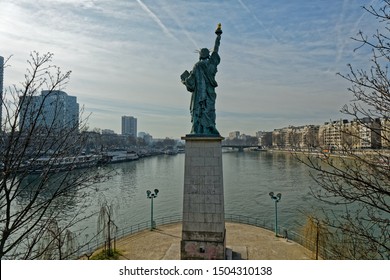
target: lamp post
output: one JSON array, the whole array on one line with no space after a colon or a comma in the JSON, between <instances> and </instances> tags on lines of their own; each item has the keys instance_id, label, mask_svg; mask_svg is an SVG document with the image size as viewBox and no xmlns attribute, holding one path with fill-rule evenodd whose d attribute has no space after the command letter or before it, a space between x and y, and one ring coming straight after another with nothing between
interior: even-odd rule
<instances>
[{"instance_id":1,"label":"lamp post","mask_svg":"<svg viewBox=\"0 0 390 280\"><path fill-rule=\"evenodd\" d=\"M147 198L151 199L151 225L150 230L152 231L154 229L153 216L153 199L156 198L159 192L159 190L158 189L154 189L154 193L153 193L149 190L146 191L147 195Z\"/></svg>"},{"instance_id":2,"label":"lamp post","mask_svg":"<svg viewBox=\"0 0 390 280\"><path fill-rule=\"evenodd\" d=\"M269 194L272 200L274 200L275 204L275 236L278 236L277 231L278 233L278 228L277 221L278 223L277 214L277 204L281 199L281 193L279 193L276 195L275 196L273 192L270 192Z\"/></svg>"}]
</instances>

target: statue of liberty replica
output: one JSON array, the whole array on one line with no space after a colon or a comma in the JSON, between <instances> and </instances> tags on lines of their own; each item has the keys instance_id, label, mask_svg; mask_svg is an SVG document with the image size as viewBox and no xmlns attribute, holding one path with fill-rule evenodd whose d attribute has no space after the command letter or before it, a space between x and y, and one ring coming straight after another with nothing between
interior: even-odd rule
<instances>
[{"instance_id":1,"label":"statue of liberty replica","mask_svg":"<svg viewBox=\"0 0 390 280\"><path fill-rule=\"evenodd\" d=\"M215 106L216 96L215 89L218 85L215 79L217 71L217 66L220 62L220 57L218 53L222 32L220 23L215 32L217 36L215 42L214 48L211 54L208 48L203 48L199 50L199 61L194 66L191 72L185 71L181 76L181 81L186 87L188 91L192 93L190 105L191 120L192 124L191 134L220 135L216 128L216 121Z\"/></svg>"},{"instance_id":2,"label":"statue of liberty replica","mask_svg":"<svg viewBox=\"0 0 390 280\"><path fill-rule=\"evenodd\" d=\"M185 164L184 179L182 236L180 253L183 260L201 259L205 260L216 259L220 260L225 259L226 255L223 178L222 165L222 148L221 143L223 139L216 128L216 121L215 106L216 96L215 89L217 85L215 78L220 57L218 53L222 32L220 23L215 31L216 37L214 48L211 53L208 48L202 48L199 52L199 61L195 63L191 72L185 71L181 76L181 81L191 93L190 109L192 126L191 133L181 138L185 141Z\"/></svg>"}]
</instances>

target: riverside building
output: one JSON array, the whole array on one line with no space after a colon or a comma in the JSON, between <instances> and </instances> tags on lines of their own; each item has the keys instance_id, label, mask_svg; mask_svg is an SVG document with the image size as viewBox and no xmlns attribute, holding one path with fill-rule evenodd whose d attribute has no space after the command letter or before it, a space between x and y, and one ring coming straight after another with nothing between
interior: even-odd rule
<instances>
[{"instance_id":1,"label":"riverside building","mask_svg":"<svg viewBox=\"0 0 390 280\"><path fill-rule=\"evenodd\" d=\"M389 120L381 119L362 118L362 119L350 121L343 119L337 121L327 122L322 125L317 125L291 126L274 130L272 133L272 147L282 149L299 149L303 150L319 148L327 151L340 150L345 148L352 149L368 149L389 148L389 143L388 139L389 131Z\"/></svg>"},{"instance_id":2,"label":"riverside building","mask_svg":"<svg viewBox=\"0 0 390 280\"><path fill-rule=\"evenodd\" d=\"M122 123L121 130L122 128L121 134L127 136L131 136L135 138L137 137L137 119L132 116L122 116Z\"/></svg>"},{"instance_id":3,"label":"riverside building","mask_svg":"<svg viewBox=\"0 0 390 280\"><path fill-rule=\"evenodd\" d=\"M79 120L79 105L77 102L77 97L68 95L66 92L58 90L48 91L50 90L43 90L39 96L24 96L19 98L20 108L21 108L19 122L19 127L21 131L28 130L33 125L40 127L49 127L53 130L57 131L70 130L78 130Z\"/></svg>"}]
</instances>

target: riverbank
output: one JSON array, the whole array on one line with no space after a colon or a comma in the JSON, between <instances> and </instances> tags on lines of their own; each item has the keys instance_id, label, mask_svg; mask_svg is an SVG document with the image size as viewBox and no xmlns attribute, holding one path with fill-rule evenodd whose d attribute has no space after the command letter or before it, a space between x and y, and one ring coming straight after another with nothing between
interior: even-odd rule
<instances>
[{"instance_id":1,"label":"riverbank","mask_svg":"<svg viewBox=\"0 0 390 280\"><path fill-rule=\"evenodd\" d=\"M325 158L329 157L336 158L345 158L354 159L359 157L363 158L368 158L373 159L379 156L383 158L390 158L390 150L357 150L345 152L336 152L338 151L330 152L320 152L316 151L298 150L291 150L273 149L269 149L266 151L273 153L284 153L292 155L299 155L312 156L320 158Z\"/></svg>"}]
</instances>

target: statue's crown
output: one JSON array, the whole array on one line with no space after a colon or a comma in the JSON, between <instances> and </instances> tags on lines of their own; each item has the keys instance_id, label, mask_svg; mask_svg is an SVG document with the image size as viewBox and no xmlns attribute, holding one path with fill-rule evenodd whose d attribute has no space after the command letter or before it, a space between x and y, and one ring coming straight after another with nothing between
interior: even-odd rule
<instances>
[{"instance_id":1,"label":"statue's crown","mask_svg":"<svg viewBox=\"0 0 390 280\"><path fill-rule=\"evenodd\" d=\"M208 58L210 54L210 53L209 49L205 48L202 48L199 52L200 58Z\"/></svg>"}]
</instances>

